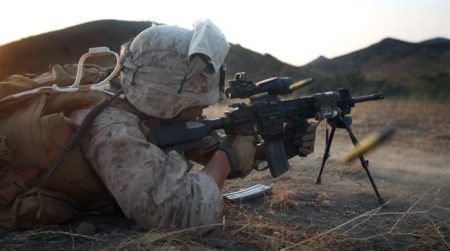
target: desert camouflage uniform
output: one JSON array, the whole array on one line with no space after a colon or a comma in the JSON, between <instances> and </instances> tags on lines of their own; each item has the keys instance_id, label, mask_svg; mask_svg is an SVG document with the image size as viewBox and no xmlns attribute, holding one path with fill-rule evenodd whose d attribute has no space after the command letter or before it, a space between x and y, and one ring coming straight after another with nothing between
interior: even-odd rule
<instances>
[{"instance_id":1,"label":"desert camouflage uniform","mask_svg":"<svg viewBox=\"0 0 450 251\"><path fill-rule=\"evenodd\" d=\"M189 227L217 223L220 219L222 211L222 196L217 184L212 177L203 172L189 174L186 160L176 152L172 151L167 153L147 141L140 127L140 120L135 114L115 107L107 107L96 119L82 142L82 147L87 159L111 193L126 216L134 220L140 225L147 227ZM76 111L71 117L80 123L87 111Z\"/></svg>"},{"instance_id":2,"label":"desert camouflage uniform","mask_svg":"<svg viewBox=\"0 0 450 251\"><path fill-rule=\"evenodd\" d=\"M203 172L189 174L187 162L175 151L167 153L147 141L140 127L140 121L135 111L129 112L121 108L107 107L96 119L94 124L82 144L85 155L90 163L111 193L126 216L135 220L138 224L149 227L188 227L216 223L220 220L222 209L222 196L217 184L212 177ZM209 20L204 20L195 24L193 30L163 25L150 28L140 33L123 51L123 68L121 74L121 85L129 103L146 115L162 119L169 119L174 117L184 109L190 107L208 106L219 101L219 69L229 49L229 45L220 30ZM76 120L80 121L79 113Z\"/></svg>"}]
</instances>

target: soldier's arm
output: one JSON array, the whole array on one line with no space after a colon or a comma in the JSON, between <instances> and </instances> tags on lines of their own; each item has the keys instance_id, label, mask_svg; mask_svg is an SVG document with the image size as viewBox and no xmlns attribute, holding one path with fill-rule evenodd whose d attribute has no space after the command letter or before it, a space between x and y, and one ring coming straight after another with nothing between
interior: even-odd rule
<instances>
[{"instance_id":1,"label":"soldier's arm","mask_svg":"<svg viewBox=\"0 0 450 251\"><path fill-rule=\"evenodd\" d=\"M216 172L218 167L207 166L204 171L190 174L187 172L188 168L183 158L174 151L166 153L154 145L148 142L139 127L138 119L134 115L112 108L107 108L97 118L82 145L87 158L97 173L111 193L126 216L133 219L140 225L147 227L188 227L211 224L220 221L222 210L222 196L218 186L227 168L222 168L220 172ZM219 156L211 159L220 163L220 154Z\"/></svg>"}]
</instances>

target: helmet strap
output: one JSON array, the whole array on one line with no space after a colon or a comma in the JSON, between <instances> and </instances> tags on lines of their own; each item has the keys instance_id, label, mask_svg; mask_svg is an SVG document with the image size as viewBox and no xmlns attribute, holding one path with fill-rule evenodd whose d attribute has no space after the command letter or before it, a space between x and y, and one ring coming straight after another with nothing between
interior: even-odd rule
<instances>
[{"instance_id":1,"label":"helmet strap","mask_svg":"<svg viewBox=\"0 0 450 251\"><path fill-rule=\"evenodd\" d=\"M182 91L182 89L186 81L187 76L187 72L184 76L182 81L178 90L178 94L180 94Z\"/></svg>"},{"instance_id":2,"label":"helmet strap","mask_svg":"<svg viewBox=\"0 0 450 251\"><path fill-rule=\"evenodd\" d=\"M139 66L134 70L132 79L131 84L131 85L135 85L135 79L136 75L140 68L144 67L142 66L143 65Z\"/></svg>"}]
</instances>

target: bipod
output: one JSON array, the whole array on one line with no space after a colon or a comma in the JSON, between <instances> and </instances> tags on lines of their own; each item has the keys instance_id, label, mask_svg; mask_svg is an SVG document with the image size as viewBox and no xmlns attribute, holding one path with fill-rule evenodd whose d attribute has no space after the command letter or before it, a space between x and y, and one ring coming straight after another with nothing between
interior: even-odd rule
<instances>
[{"instance_id":1,"label":"bipod","mask_svg":"<svg viewBox=\"0 0 450 251\"><path fill-rule=\"evenodd\" d=\"M316 184L321 184L321 178L325 164L331 154L329 154L334 135L336 128L341 128L346 129L353 144L355 146L360 143L355 136L351 128L352 118L348 116L338 116L333 118L327 119L327 123L332 127L330 134L327 127L326 132L326 146L322 161L321 168L318 176L316 180ZM375 183L371 175L368 167L369 161L364 158L362 153L359 157L361 163L369 179L378 199L379 204L382 205L384 204L384 200L380 195L377 188Z\"/></svg>"}]
</instances>

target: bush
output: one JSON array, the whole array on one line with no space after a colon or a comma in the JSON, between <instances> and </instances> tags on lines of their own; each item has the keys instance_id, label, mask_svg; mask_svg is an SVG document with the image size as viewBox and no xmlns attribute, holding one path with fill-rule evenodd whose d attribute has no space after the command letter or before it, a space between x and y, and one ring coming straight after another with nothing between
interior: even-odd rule
<instances>
[{"instance_id":1,"label":"bush","mask_svg":"<svg viewBox=\"0 0 450 251\"><path fill-rule=\"evenodd\" d=\"M420 98L431 99L444 102L450 100L450 74L442 73L435 76L424 76L413 82L411 90L413 97Z\"/></svg>"},{"instance_id":2,"label":"bush","mask_svg":"<svg viewBox=\"0 0 450 251\"><path fill-rule=\"evenodd\" d=\"M377 81L369 81L363 77L355 74L350 74L345 76L326 79L321 79L317 80L312 84L303 89L298 91L297 95L313 94L314 93L328 91L343 87L350 89L353 95L362 95L371 93L382 92L388 97L398 97L405 98L412 97L418 99L434 100L441 102L445 102L450 100L450 74L442 73L435 76L424 76L411 83L411 85L399 85L385 80Z\"/></svg>"}]
</instances>

